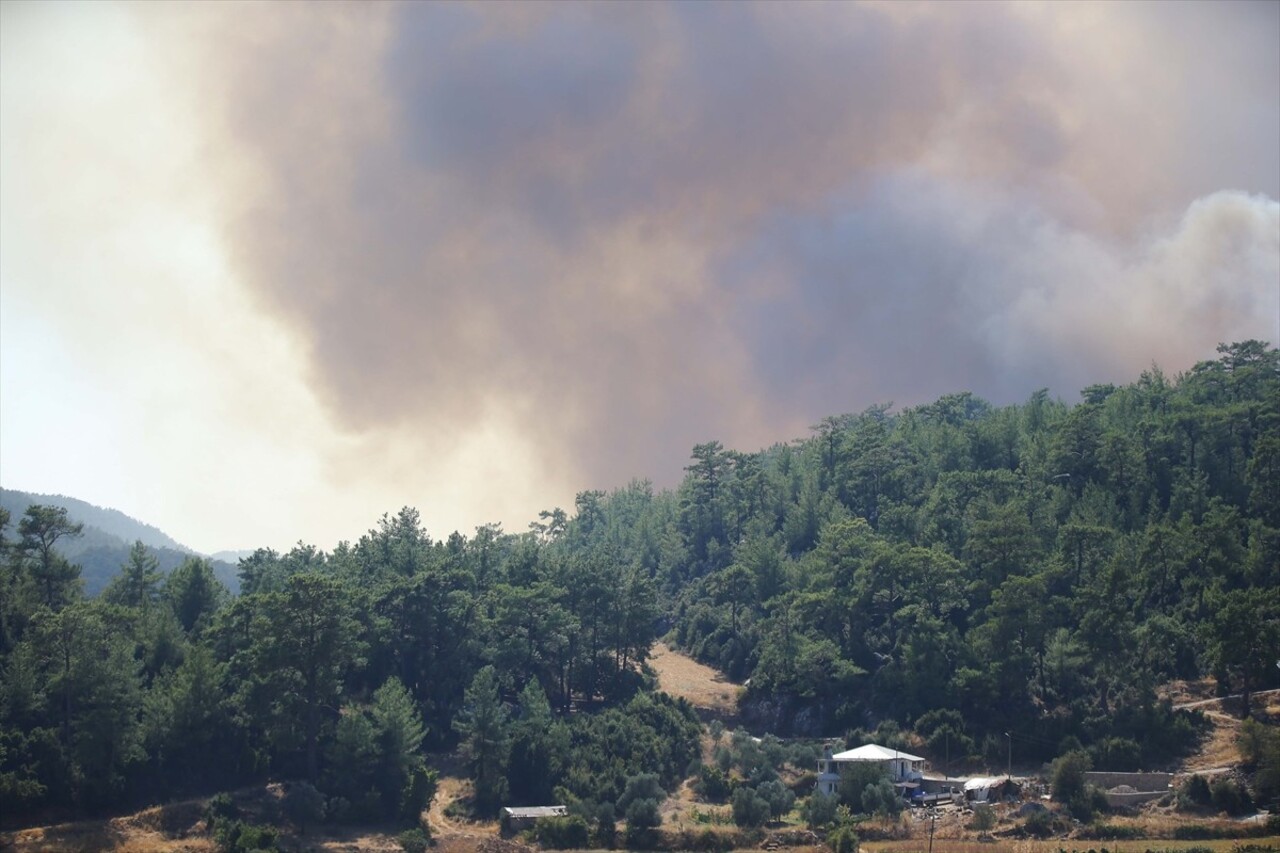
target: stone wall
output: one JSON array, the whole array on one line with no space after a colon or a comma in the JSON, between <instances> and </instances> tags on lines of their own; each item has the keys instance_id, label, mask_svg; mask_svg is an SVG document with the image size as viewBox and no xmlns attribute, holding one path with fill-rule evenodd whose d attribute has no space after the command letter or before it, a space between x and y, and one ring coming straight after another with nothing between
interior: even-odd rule
<instances>
[{"instance_id":1,"label":"stone wall","mask_svg":"<svg viewBox=\"0 0 1280 853\"><path fill-rule=\"evenodd\" d=\"M1098 771L1085 772L1085 783L1093 784L1108 790L1121 785L1127 785L1139 792L1167 792L1174 778L1174 774L1166 773L1097 772Z\"/></svg>"},{"instance_id":2,"label":"stone wall","mask_svg":"<svg viewBox=\"0 0 1280 853\"><path fill-rule=\"evenodd\" d=\"M1135 807L1139 805L1159 798L1165 795L1166 791L1122 793L1108 791L1105 795L1108 807Z\"/></svg>"}]
</instances>

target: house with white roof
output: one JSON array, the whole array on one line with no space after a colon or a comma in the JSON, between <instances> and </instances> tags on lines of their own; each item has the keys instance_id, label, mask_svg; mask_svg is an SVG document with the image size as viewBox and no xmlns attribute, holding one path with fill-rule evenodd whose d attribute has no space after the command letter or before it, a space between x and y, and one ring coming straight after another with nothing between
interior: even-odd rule
<instances>
[{"instance_id":1,"label":"house with white roof","mask_svg":"<svg viewBox=\"0 0 1280 853\"><path fill-rule=\"evenodd\" d=\"M834 795L839 788L841 767L861 762L875 763L884 767L891 781L896 784L917 782L923 778L926 759L903 751L868 743L855 749L833 754L830 748L819 762L819 773L816 788L818 792Z\"/></svg>"}]
</instances>

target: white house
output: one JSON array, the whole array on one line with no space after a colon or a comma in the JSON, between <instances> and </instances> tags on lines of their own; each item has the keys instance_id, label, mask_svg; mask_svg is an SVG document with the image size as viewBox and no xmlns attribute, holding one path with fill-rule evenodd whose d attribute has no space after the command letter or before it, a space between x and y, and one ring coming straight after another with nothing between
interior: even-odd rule
<instances>
[{"instance_id":1,"label":"white house","mask_svg":"<svg viewBox=\"0 0 1280 853\"><path fill-rule=\"evenodd\" d=\"M905 752L873 744L868 744L857 748L834 754L828 748L823 759L819 760L819 773L816 788L822 794L836 794L840 780L840 768L856 762L873 762L886 768L889 778L895 783L918 781L922 778L926 759Z\"/></svg>"}]
</instances>

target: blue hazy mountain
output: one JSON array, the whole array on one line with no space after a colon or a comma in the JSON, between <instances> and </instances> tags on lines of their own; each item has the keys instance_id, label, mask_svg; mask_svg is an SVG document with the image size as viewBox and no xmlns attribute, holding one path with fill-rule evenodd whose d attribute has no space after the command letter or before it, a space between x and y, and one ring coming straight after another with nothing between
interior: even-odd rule
<instances>
[{"instance_id":1,"label":"blue hazy mountain","mask_svg":"<svg viewBox=\"0 0 1280 853\"><path fill-rule=\"evenodd\" d=\"M98 594L127 560L130 549L135 541L141 541L156 558L162 572L168 573L189 557L202 555L183 545L156 527L135 519L116 509L100 507L72 497L29 493L0 488L0 507L10 513L9 529L5 531L6 538L16 539L18 522L30 505L55 506L65 508L70 519L85 526L81 537L59 540L57 548L68 560L81 566L81 575L88 595ZM231 552L222 552L210 560L216 576L233 591L238 589L237 569L234 563L217 557Z\"/></svg>"}]
</instances>

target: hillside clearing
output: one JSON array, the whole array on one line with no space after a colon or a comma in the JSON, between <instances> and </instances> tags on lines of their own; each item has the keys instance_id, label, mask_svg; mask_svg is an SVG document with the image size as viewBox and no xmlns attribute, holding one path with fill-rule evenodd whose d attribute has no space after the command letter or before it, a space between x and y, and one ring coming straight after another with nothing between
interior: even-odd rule
<instances>
[{"instance_id":1,"label":"hillside clearing","mask_svg":"<svg viewBox=\"0 0 1280 853\"><path fill-rule=\"evenodd\" d=\"M705 719L717 718L727 722L737 714L737 695L742 686L727 679L723 674L712 668L702 664L658 641L654 646L649 662L657 675L660 689L675 697L687 699Z\"/></svg>"}]
</instances>

